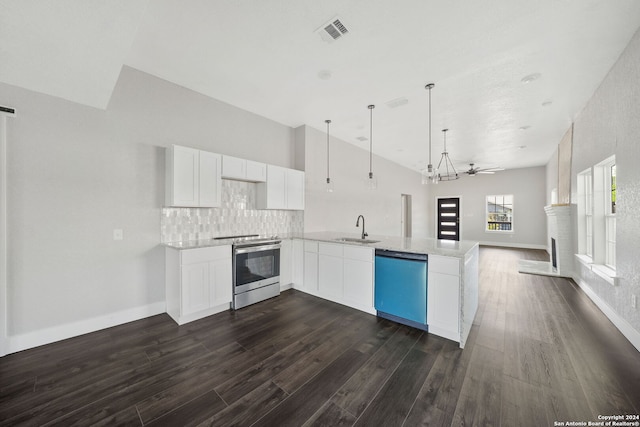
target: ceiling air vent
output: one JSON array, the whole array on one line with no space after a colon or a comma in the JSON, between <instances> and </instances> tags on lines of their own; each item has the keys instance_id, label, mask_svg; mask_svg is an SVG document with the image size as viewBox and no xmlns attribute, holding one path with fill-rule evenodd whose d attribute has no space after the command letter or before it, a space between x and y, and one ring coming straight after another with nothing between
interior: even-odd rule
<instances>
[{"instance_id":1,"label":"ceiling air vent","mask_svg":"<svg viewBox=\"0 0 640 427\"><path fill-rule=\"evenodd\" d=\"M331 43L345 35L347 35L349 32L342 20L337 17L335 17L329 21L316 30L316 34L317 32L325 42Z\"/></svg>"}]
</instances>

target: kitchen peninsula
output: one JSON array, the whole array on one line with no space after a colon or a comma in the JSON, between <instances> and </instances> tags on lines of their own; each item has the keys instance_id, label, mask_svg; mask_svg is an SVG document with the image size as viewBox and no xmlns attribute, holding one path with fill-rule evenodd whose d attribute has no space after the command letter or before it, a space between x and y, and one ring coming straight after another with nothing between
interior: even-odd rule
<instances>
[{"instance_id":1,"label":"kitchen peninsula","mask_svg":"<svg viewBox=\"0 0 640 427\"><path fill-rule=\"evenodd\" d=\"M456 341L463 349L478 307L478 242L440 240L428 238L408 238L385 236L368 236L366 240L372 243L360 243L361 235L357 234L328 232L315 232L283 236L281 284L291 283L293 288L376 315L374 300L375 281L374 272L375 249L380 249L428 255L427 318L428 332Z\"/></svg>"}]
</instances>

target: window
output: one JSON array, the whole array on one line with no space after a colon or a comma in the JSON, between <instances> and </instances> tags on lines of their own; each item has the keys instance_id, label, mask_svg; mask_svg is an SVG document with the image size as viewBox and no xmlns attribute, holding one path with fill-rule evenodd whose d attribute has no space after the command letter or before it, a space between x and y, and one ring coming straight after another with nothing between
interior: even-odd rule
<instances>
[{"instance_id":1,"label":"window","mask_svg":"<svg viewBox=\"0 0 640 427\"><path fill-rule=\"evenodd\" d=\"M507 232L513 232L513 195L494 195L486 197L486 231Z\"/></svg>"},{"instance_id":2,"label":"window","mask_svg":"<svg viewBox=\"0 0 640 427\"><path fill-rule=\"evenodd\" d=\"M592 173L590 168L578 174L577 180L578 190L578 198L577 202L578 212L578 237L579 253L591 258L593 257L593 194Z\"/></svg>"},{"instance_id":3,"label":"window","mask_svg":"<svg viewBox=\"0 0 640 427\"><path fill-rule=\"evenodd\" d=\"M578 174L577 179L578 246L579 258L584 263L590 264L592 270L611 284L615 284L616 276L616 216L617 188L615 155Z\"/></svg>"},{"instance_id":4,"label":"window","mask_svg":"<svg viewBox=\"0 0 640 427\"><path fill-rule=\"evenodd\" d=\"M616 167L615 163L607 162L603 167L604 176L605 210L605 265L615 270L616 260L616 221L615 217L616 209Z\"/></svg>"}]
</instances>

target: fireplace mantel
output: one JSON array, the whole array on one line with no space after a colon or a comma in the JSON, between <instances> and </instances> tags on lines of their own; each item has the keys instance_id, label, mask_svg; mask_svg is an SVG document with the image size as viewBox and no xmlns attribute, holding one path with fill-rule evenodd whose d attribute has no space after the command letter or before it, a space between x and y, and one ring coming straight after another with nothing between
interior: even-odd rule
<instances>
[{"instance_id":1,"label":"fireplace mantel","mask_svg":"<svg viewBox=\"0 0 640 427\"><path fill-rule=\"evenodd\" d=\"M551 253L549 261L542 261L520 260L519 272L523 273L545 275L559 277L571 277L573 268L573 234L572 213L571 204L556 204L543 207L547 215L547 220L550 242Z\"/></svg>"}]
</instances>

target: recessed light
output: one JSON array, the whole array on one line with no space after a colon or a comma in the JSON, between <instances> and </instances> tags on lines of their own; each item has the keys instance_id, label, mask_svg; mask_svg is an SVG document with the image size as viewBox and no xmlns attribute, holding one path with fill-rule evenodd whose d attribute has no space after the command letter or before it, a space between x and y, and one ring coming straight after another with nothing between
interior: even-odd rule
<instances>
[{"instance_id":1,"label":"recessed light","mask_svg":"<svg viewBox=\"0 0 640 427\"><path fill-rule=\"evenodd\" d=\"M538 73L533 73L522 78L521 81L523 84L527 84L532 82L540 78L542 74Z\"/></svg>"}]
</instances>

